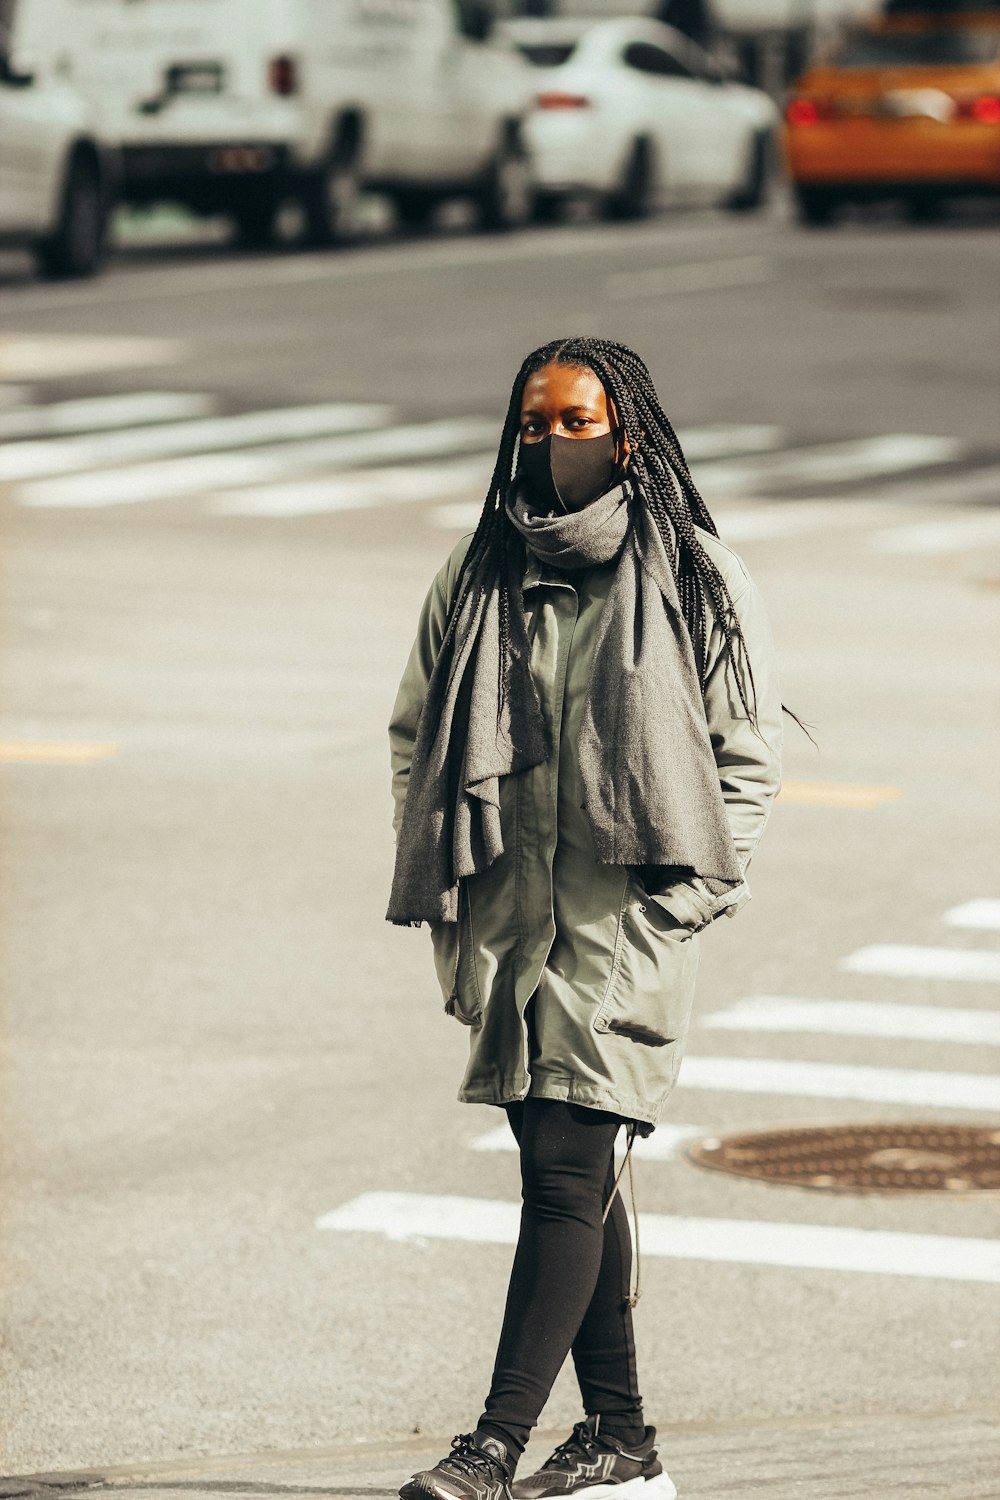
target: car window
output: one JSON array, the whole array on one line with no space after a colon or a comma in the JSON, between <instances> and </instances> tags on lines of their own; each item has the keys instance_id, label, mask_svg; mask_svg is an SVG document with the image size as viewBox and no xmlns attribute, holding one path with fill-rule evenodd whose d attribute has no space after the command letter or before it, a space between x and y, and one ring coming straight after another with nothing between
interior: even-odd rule
<instances>
[{"instance_id":1,"label":"car window","mask_svg":"<svg viewBox=\"0 0 1000 1500\"><path fill-rule=\"evenodd\" d=\"M637 42L629 45L623 53L623 60L627 66L646 74L664 77L679 77L690 78L692 74L685 64L678 57L655 45L643 42Z\"/></svg>"},{"instance_id":2,"label":"car window","mask_svg":"<svg viewBox=\"0 0 1000 1500\"><path fill-rule=\"evenodd\" d=\"M848 32L832 55L831 60L837 67L850 68L960 65L991 61L997 57L1000 45L995 34L984 31L950 28L915 32L883 33L856 30Z\"/></svg>"},{"instance_id":3,"label":"car window","mask_svg":"<svg viewBox=\"0 0 1000 1500\"><path fill-rule=\"evenodd\" d=\"M567 62L576 50L576 42L565 43L517 43L518 49L530 64L540 68L551 68L560 66Z\"/></svg>"}]
</instances>

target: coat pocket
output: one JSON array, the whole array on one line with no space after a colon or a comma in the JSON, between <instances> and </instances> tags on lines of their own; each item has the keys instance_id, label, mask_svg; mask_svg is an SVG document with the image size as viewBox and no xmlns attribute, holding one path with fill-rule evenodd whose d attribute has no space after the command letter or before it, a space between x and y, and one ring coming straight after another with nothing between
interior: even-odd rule
<instances>
[{"instance_id":1,"label":"coat pocket","mask_svg":"<svg viewBox=\"0 0 1000 1500\"><path fill-rule=\"evenodd\" d=\"M436 972L445 1002L445 1012L467 1025L472 1026L480 1025L482 1010L475 974L472 947L471 918L468 897L464 887L460 885L458 901L458 921L453 923L430 923L430 928Z\"/></svg>"},{"instance_id":2,"label":"coat pocket","mask_svg":"<svg viewBox=\"0 0 1000 1500\"><path fill-rule=\"evenodd\" d=\"M606 994L593 1023L595 1031L618 1034L641 1044L657 1047L684 1040L689 1024L698 964L698 945L695 931L677 920L630 877L624 891L612 970Z\"/></svg>"}]
</instances>

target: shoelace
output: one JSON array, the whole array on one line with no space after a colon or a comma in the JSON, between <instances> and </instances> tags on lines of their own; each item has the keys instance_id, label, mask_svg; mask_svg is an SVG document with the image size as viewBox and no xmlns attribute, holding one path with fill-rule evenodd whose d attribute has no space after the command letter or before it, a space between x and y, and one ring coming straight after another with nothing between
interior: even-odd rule
<instances>
[{"instance_id":1,"label":"shoelace","mask_svg":"<svg viewBox=\"0 0 1000 1500\"><path fill-rule=\"evenodd\" d=\"M627 1169L629 1182L629 1191L634 1229L635 1255L635 1283L626 1300L631 1308L635 1308L641 1296L641 1263L638 1209L635 1188L632 1153L636 1135L636 1126L632 1124L627 1126L627 1147L625 1157L617 1175L602 1216L602 1222L606 1222L615 1198L618 1193L622 1177Z\"/></svg>"},{"instance_id":2,"label":"shoelace","mask_svg":"<svg viewBox=\"0 0 1000 1500\"><path fill-rule=\"evenodd\" d=\"M496 1458L480 1449L474 1442L472 1434L454 1436L452 1444L452 1451L444 1462L451 1465L461 1472L475 1474L485 1472L488 1476L494 1472L506 1477L502 1465Z\"/></svg>"},{"instance_id":3,"label":"shoelace","mask_svg":"<svg viewBox=\"0 0 1000 1500\"><path fill-rule=\"evenodd\" d=\"M597 1450L596 1435L584 1420L575 1425L569 1438L559 1445L542 1468L572 1468L577 1458L582 1452L584 1457L589 1457Z\"/></svg>"}]
</instances>

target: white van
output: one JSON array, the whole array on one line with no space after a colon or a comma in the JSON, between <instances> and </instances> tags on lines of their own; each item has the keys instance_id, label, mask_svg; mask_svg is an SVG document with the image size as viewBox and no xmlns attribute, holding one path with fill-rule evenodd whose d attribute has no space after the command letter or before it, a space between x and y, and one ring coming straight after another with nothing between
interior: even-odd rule
<instances>
[{"instance_id":1,"label":"white van","mask_svg":"<svg viewBox=\"0 0 1000 1500\"><path fill-rule=\"evenodd\" d=\"M133 205L174 200L202 213L229 213L247 243L268 242L281 204L291 197L301 202L311 242L332 243L348 236L360 188L388 191L405 221L418 221L446 196L472 195L489 227L517 226L531 215L531 176L521 128L531 95L530 72L508 44L491 42L485 0L16 0L18 44L27 56L49 52L57 68L95 103L104 135L121 147L121 199Z\"/></svg>"},{"instance_id":2,"label":"white van","mask_svg":"<svg viewBox=\"0 0 1000 1500\"><path fill-rule=\"evenodd\" d=\"M85 276L97 272L104 257L108 213L115 177L115 156L100 140L92 108L76 90L49 70L20 67L12 53L8 26L11 0L0 0L0 245L26 247L33 251L41 273L51 276Z\"/></svg>"}]
</instances>

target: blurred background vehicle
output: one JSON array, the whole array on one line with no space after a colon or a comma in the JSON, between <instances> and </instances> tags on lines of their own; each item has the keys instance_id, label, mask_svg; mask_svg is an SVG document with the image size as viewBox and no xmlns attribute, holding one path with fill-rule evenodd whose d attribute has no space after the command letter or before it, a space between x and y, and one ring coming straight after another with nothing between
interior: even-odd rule
<instances>
[{"instance_id":1,"label":"blurred background vehicle","mask_svg":"<svg viewBox=\"0 0 1000 1500\"><path fill-rule=\"evenodd\" d=\"M637 17L593 23L572 19L518 20L503 29L538 72L534 109L527 123L527 140L535 162L540 212L549 215L567 198L585 195L595 199L609 218L643 218L666 201L721 201L736 209L758 208L766 199L772 175L778 114L767 94L726 77L697 44L672 27Z\"/></svg>"},{"instance_id":2,"label":"blurred background vehicle","mask_svg":"<svg viewBox=\"0 0 1000 1500\"><path fill-rule=\"evenodd\" d=\"M109 205L115 174L115 154L100 141L93 111L82 96L66 82L39 69L18 67L9 49L5 9L0 6L0 244L28 246L33 250L39 269L47 276L87 277L98 270L104 258Z\"/></svg>"},{"instance_id":3,"label":"blurred background vehicle","mask_svg":"<svg viewBox=\"0 0 1000 1500\"><path fill-rule=\"evenodd\" d=\"M830 224L842 203L900 197L914 218L933 217L949 195L1000 194L1000 7L973 12L950 7L896 3L874 21L850 27L808 67L794 87L785 111L787 159L800 215L810 225Z\"/></svg>"},{"instance_id":4,"label":"blurred background vehicle","mask_svg":"<svg viewBox=\"0 0 1000 1500\"><path fill-rule=\"evenodd\" d=\"M418 220L443 198L461 193L475 199L482 224L496 230L525 223L531 215L531 168L523 144L522 121L530 93L528 70L512 49L489 42L490 16L479 0L296 0L280 5L254 0L13 0L12 31L20 56L46 59L93 103L105 136L121 148L120 200L129 206L171 201L202 214L229 214L243 243L262 246L272 239L283 204L298 203L309 242L324 246L350 237L362 188L389 192L404 220Z\"/></svg>"}]
</instances>

